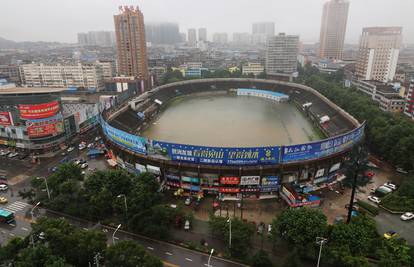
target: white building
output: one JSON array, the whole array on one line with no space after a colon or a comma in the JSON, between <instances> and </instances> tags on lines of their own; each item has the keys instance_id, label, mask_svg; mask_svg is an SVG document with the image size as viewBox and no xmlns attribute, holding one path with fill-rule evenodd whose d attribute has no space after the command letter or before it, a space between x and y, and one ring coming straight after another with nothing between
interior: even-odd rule
<instances>
[{"instance_id":1,"label":"white building","mask_svg":"<svg viewBox=\"0 0 414 267\"><path fill-rule=\"evenodd\" d=\"M21 71L23 83L29 87L41 87L64 88L70 87L87 88L96 88L98 91L104 88L103 79L103 74L102 67L98 64L83 64L79 63L75 65L68 65L56 64L52 65L38 64L27 64L21 65Z\"/></svg>"},{"instance_id":2,"label":"white building","mask_svg":"<svg viewBox=\"0 0 414 267\"><path fill-rule=\"evenodd\" d=\"M395 76L400 47L402 40L402 27L371 27L369 28L364 28L360 40L358 56L356 67L356 75L359 80L375 80L385 82L392 81Z\"/></svg>"},{"instance_id":3,"label":"white building","mask_svg":"<svg viewBox=\"0 0 414 267\"><path fill-rule=\"evenodd\" d=\"M264 66L259 63L248 63L247 65L243 65L242 68L242 74L245 75L254 74L252 75L257 76L264 72Z\"/></svg>"}]
</instances>

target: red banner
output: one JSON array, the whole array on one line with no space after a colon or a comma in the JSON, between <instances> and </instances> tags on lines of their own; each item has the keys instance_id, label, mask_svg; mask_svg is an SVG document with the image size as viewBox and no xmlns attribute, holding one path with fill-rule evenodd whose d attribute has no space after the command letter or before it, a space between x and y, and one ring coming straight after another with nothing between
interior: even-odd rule
<instances>
[{"instance_id":1,"label":"red banner","mask_svg":"<svg viewBox=\"0 0 414 267\"><path fill-rule=\"evenodd\" d=\"M229 188L221 187L223 188L219 188L219 192L222 193L239 193L240 191L240 189L238 188Z\"/></svg>"},{"instance_id":2,"label":"red banner","mask_svg":"<svg viewBox=\"0 0 414 267\"><path fill-rule=\"evenodd\" d=\"M240 178L238 177L220 177L220 183L222 184L235 185L239 184L240 180Z\"/></svg>"},{"instance_id":3,"label":"red banner","mask_svg":"<svg viewBox=\"0 0 414 267\"><path fill-rule=\"evenodd\" d=\"M0 125L4 126L8 126L13 125L13 122L10 112L0 112Z\"/></svg>"},{"instance_id":4,"label":"red banner","mask_svg":"<svg viewBox=\"0 0 414 267\"><path fill-rule=\"evenodd\" d=\"M56 115L59 110L59 105L58 101L52 101L54 102L39 104L33 104L35 105L27 104L20 104L19 107L20 115L22 119L39 119L51 117L55 115Z\"/></svg>"}]
</instances>

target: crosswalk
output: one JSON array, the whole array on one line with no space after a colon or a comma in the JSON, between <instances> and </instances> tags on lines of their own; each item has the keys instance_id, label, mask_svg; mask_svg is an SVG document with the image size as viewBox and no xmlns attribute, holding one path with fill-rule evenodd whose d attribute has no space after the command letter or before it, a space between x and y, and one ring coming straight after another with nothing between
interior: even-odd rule
<instances>
[{"instance_id":1,"label":"crosswalk","mask_svg":"<svg viewBox=\"0 0 414 267\"><path fill-rule=\"evenodd\" d=\"M18 201L16 201L8 205L3 209L14 213L16 212L24 209L28 206L31 204L29 204L24 202Z\"/></svg>"}]
</instances>

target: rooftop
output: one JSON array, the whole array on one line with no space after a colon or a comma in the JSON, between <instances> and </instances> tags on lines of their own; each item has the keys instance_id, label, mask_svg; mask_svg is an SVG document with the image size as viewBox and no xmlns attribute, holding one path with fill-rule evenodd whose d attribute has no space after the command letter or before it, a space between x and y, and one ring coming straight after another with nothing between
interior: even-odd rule
<instances>
[{"instance_id":1,"label":"rooftop","mask_svg":"<svg viewBox=\"0 0 414 267\"><path fill-rule=\"evenodd\" d=\"M0 89L0 95L15 94L30 94L59 93L64 91L68 89L64 88L50 88L32 87L16 87L12 88Z\"/></svg>"}]
</instances>

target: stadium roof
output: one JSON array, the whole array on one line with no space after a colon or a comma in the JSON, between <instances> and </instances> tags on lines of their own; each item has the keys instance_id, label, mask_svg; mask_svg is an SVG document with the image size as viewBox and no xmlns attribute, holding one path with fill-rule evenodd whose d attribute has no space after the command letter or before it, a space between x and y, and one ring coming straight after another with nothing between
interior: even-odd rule
<instances>
[{"instance_id":1,"label":"stadium roof","mask_svg":"<svg viewBox=\"0 0 414 267\"><path fill-rule=\"evenodd\" d=\"M66 88L51 88L33 87L13 87L15 88L0 89L0 95L13 94L35 94L54 93L58 93L62 92L66 90Z\"/></svg>"}]
</instances>

